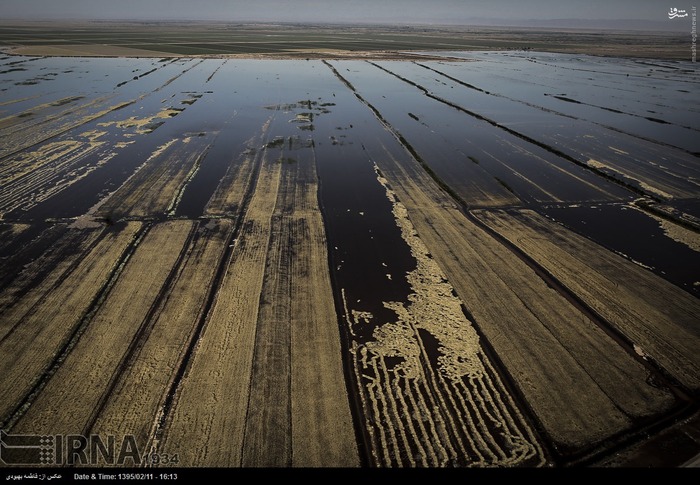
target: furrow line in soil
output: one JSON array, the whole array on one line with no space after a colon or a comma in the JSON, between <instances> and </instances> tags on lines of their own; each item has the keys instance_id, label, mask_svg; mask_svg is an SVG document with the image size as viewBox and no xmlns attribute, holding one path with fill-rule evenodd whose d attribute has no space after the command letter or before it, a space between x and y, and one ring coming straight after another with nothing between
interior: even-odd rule
<instances>
[{"instance_id":1,"label":"furrow line in soil","mask_svg":"<svg viewBox=\"0 0 700 485\"><path fill-rule=\"evenodd\" d=\"M2 345L16 353L17 357L3 364L9 366L19 366L14 370L9 369L1 375L10 381L3 385L5 396L3 400L3 428L10 429L26 412L70 354L96 313L100 309L140 242L146 230L141 223L128 223L104 237L83 260L78 268L64 280L56 291L32 315L33 319L39 317L38 325L23 325L31 335L20 335L20 331L15 331L17 342L3 341ZM34 345L41 342L41 355L36 355ZM3 355L10 355L9 350Z\"/></svg>"},{"instance_id":2,"label":"furrow line in soil","mask_svg":"<svg viewBox=\"0 0 700 485\"><path fill-rule=\"evenodd\" d=\"M183 247L190 236L192 223L188 221L174 221L152 225L131 255L104 300L73 344L71 350L23 415L15 425L15 429L24 432L42 432L46 430L54 434L79 434L84 431L101 399L130 344L142 326L174 265L181 256Z\"/></svg>"}]
</instances>

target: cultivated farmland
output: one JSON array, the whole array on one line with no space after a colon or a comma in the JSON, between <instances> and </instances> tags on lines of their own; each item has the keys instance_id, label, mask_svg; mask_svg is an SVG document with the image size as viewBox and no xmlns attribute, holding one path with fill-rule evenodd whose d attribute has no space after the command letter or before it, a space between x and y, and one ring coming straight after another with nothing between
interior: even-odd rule
<instances>
[{"instance_id":1,"label":"cultivated farmland","mask_svg":"<svg viewBox=\"0 0 700 485\"><path fill-rule=\"evenodd\" d=\"M698 75L685 61L628 59L526 51L466 51L458 49L389 60L385 58L261 59L162 56L134 58L1 56L0 61L0 366L0 429L9 434L133 437L141 456L159 456L159 463L141 459L136 465L255 467L525 467L614 464L614 457L645 444L649 436L674 436L676 466L700 452L696 433L700 380L700 196ZM198 47L172 41L183 56ZM134 37L125 47L150 50Z\"/></svg>"}]
</instances>

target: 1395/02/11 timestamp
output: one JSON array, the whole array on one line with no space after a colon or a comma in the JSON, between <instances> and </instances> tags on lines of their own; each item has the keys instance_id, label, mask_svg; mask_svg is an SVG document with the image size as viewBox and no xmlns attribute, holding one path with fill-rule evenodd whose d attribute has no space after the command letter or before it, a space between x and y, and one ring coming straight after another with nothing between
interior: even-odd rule
<instances>
[{"instance_id":1,"label":"1395/02/11 timestamp","mask_svg":"<svg viewBox=\"0 0 700 485\"><path fill-rule=\"evenodd\" d=\"M119 473L116 478L120 480L129 480L140 481L147 480L151 481L156 480L171 481L178 480L178 474L174 472L164 472L162 473Z\"/></svg>"}]
</instances>

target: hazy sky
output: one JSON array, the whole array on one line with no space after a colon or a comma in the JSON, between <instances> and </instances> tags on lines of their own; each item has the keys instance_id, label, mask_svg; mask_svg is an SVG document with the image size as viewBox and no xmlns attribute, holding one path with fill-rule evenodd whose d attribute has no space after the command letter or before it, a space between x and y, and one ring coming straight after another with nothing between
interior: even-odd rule
<instances>
[{"instance_id":1,"label":"hazy sky","mask_svg":"<svg viewBox=\"0 0 700 485\"><path fill-rule=\"evenodd\" d=\"M456 0L0 0L0 19L157 19L210 20L291 22L308 21L349 22L456 23L472 18L513 19L623 19L668 20L667 13L671 7L690 10L692 0Z\"/></svg>"}]
</instances>

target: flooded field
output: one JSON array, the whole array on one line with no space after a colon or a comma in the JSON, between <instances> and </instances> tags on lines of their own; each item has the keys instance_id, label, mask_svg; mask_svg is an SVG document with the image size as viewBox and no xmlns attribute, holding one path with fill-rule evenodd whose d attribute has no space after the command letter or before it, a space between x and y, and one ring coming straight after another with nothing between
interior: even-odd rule
<instances>
[{"instance_id":1,"label":"flooded field","mask_svg":"<svg viewBox=\"0 0 700 485\"><path fill-rule=\"evenodd\" d=\"M528 467L595 465L697 417L700 392L700 76L691 62L638 60L536 52L454 51L407 60L30 57L0 55L0 430L21 435L133 437L141 458L134 465L253 467ZM700 452L697 440L674 454L677 466Z\"/></svg>"}]
</instances>

